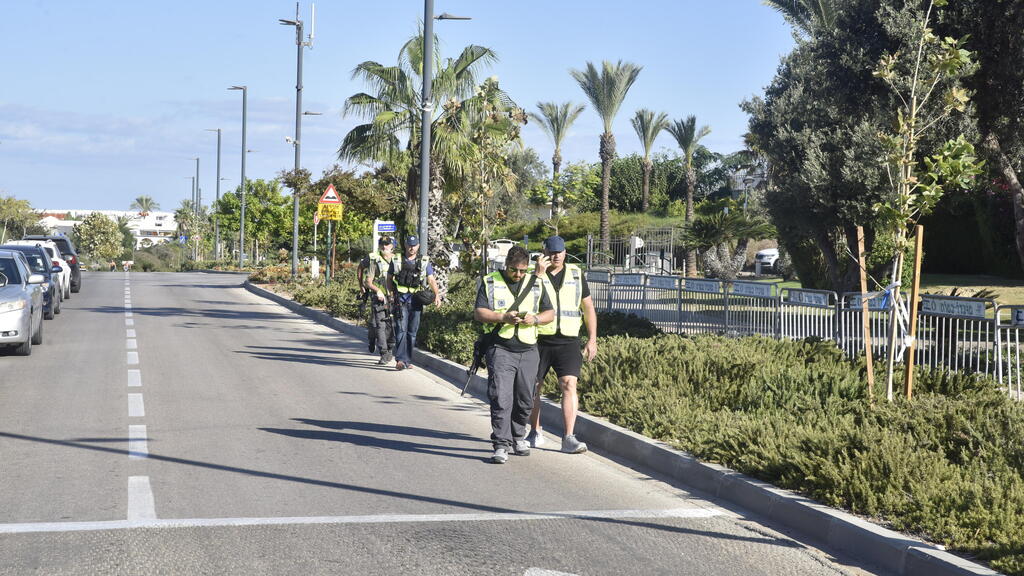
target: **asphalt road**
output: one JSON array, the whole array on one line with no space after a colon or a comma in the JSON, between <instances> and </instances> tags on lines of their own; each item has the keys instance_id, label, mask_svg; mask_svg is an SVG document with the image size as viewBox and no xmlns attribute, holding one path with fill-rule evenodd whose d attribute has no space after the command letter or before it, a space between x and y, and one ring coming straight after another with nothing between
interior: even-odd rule
<instances>
[{"instance_id":1,"label":"asphalt road","mask_svg":"<svg viewBox=\"0 0 1024 576\"><path fill-rule=\"evenodd\" d=\"M532 574L718 574L827 575L865 572L699 497L594 455L563 455L555 442L503 466L491 465L487 408L474 399L464 399L419 369L401 372L378 367L362 343L299 317L240 288L240 275L95 272L85 274L82 291L64 303L63 313L46 324L45 341L28 359L0 353L0 574Z\"/></svg>"}]
</instances>

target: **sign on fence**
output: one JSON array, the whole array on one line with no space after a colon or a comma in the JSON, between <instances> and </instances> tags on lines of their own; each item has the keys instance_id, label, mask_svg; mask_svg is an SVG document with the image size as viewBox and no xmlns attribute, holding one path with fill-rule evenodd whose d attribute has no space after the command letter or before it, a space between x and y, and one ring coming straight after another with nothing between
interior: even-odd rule
<instances>
[{"instance_id":1,"label":"sign on fence","mask_svg":"<svg viewBox=\"0 0 1024 576\"><path fill-rule=\"evenodd\" d=\"M1012 310L1012 314L1011 323L1016 326L1024 326L1024 308L1016 308Z\"/></svg>"},{"instance_id":2,"label":"sign on fence","mask_svg":"<svg viewBox=\"0 0 1024 576\"><path fill-rule=\"evenodd\" d=\"M772 289L774 285L760 282L735 281L732 286L732 294L739 295L763 298L773 298Z\"/></svg>"},{"instance_id":3,"label":"sign on fence","mask_svg":"<svg viewBox=\"0 0 1024 576\"><path fill-rule=\"evenodd\" d=\"M587 280L592 282L603 283L607 284L610 280L610 273L605 270L589 270L586 274Z\"/></svg>"},{"instance_id":4,"label":"sign on fence","mask_svg":"<svg viewBox=\"0 0 1024 576\"><path fill-rule=\"evenodd\" d=\"M621 286L642 286L644 276L641 274L616 274L613 279L613 284Z\"/></svg>"},{"instance_id":5,"label":"sign on fence","mask_svg":"<svg viewBox=\"0 0 1024 576\"><path fill-rule=\"evenodd\" d=\"M795 289L789 289L788 294L787 303L819 307L829 307L829 302L828 293L823 292Z\"/></svg>"},{"instance_id":6,"label":"sign on fence","mask_svg":"<svg viewBox=\"0 0 1024 576\"><path fill-rule=\"evenodd\" d=\"M888 307L887 295L885 293L881 293L869 299L868 306L869 310L879 311L886 310ZM847 308L861 310L864 298L861 294L849 295L847 301Z\"/></svg>"},{"instance_id":7,"label":"sign on fence","mask_svg":"<svg viewBox=\"0 0 1024 576\"><path fill-rule=\"evenodd\" d=\"M679 278L674 276L648 276L648 286L653 288L666 289L677 289Z\"/></svg>"},{"instance_id":8,"label":"sign on fence","mask_svg":"<svg viewBox=\"0 0 1024 576\"><path fill-rule=\"evenodd\" d=\"M984 319L986 310L985 301L960 299L951 299L939 297L927 296L922 296L921 309L921 313L935 315L965 317L981 319Z\"/></svg>"},{"instance_id":9,"label":"sign on fence","mask_svg":"<svg viewBox=\"0 0 1024 576\"><path fill-rule=\"evenodd\" d=\"M705 280L686 278L685 281L685 290L694 292L711 293L721 293L721 285L718 281L710 280Z\"/></svg>"}]
</instances>

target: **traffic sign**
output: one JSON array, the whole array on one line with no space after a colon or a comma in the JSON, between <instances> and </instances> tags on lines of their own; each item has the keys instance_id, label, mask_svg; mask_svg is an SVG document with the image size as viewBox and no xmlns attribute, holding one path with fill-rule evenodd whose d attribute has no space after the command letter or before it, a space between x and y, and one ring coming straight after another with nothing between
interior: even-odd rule
<instances>
[{"instance_id":1,"label":"traffic sign","mask_svg":"<svg viewBox=\"0 0 1024 576\"><path fill-rule=\"evenodd\" d=\"M337 192L331 183L319 200L319 204L341 204L342 202Z\"/></svg>"},{"instance_id":2,"label":"traffic sign","mask_svg":"<svg viewBox=\"0 0 1024 576\"><path fill-rule=\"evenodd\" d=\"M378 232L395 232L397 229L395 222L379 222L377 229Z\"/></svg>"},{"instance_id":3,"label":"traffic sign","mask_svg":"<svg viewBox=\"0 0 1024 576\"><path fill-rule=\"evenodd\" d=\"M322 203L319 204L317 213L321 220L342 220L343 214L343 204L326 204Z\"/></svg>"}]
</instances>

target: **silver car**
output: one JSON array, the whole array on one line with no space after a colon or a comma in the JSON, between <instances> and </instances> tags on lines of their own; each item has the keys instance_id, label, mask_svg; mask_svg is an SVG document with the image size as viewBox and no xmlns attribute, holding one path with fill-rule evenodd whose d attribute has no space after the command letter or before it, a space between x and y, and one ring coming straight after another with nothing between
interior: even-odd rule
<instances>
[{"instance_id":1,"label":"silver car","mask_svg":"<svg viewBox=\"0 0 1024 576\"><path fill-rule=\"evenodd\" d=\"M29 265L22 253L8 250L0 250L0 345L14 345L16 354L26 356L31 354L32 346L42 343L43 331L43 298L42 285L45 281L45 276L38 274L31 274Z\"/></svg>"}]
</instances>

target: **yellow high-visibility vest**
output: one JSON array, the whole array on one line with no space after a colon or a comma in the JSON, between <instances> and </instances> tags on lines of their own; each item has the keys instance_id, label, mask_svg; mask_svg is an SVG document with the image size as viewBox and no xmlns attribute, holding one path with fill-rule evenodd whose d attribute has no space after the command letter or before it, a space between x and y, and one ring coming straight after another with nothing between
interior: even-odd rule
<instances>
[{"instance_id":1,"label":"yellow high-visibility vest","mask_svg":"<svg viewBox=\"0 0 1024 576\"><path fill-rule=\"evenodd\" d=\"M560 289L556 290L552 282L546 281L544 285L548 297L556 311L556 321L539 326L539 334L545 336L559 334L572 337L578 337L583 324L582 309L582 295L584 278L582 271L577 265L567 264L563 283Z\"/></svg>"},{"instance_id":2,"label":"yellow high-visibility vest","mask_svg":"<svg viewBox=\"0 0 1024 576\"><path fill-rule=\"evenodd\" d=\"M495 312L504 313L508 311L519 294L514 294L505 281L499 270L485 276L484 282L489 308ZM499 338L509 339L516 335L521 342L534 345L537 341L538 329L536 325L519 324L521 325L502 324L497 334ZM537 278L531 289L531 293L525 297L517 308L518 312L525 312L536 316L539 312L539 308L544 288L544 279ZM519 290L524 290L529 280L525 278ZM493 330L494 324L484 324L487 331Z\"/></svg>"},{"instance_id":3,"label":"yellow high-visibility vest","mask_svg":"<svg viewBox=\"0 0 1024 576\"><path fill-rule=\"evenodd\" d=\"M372 264L376 266L375 277L385 280L389 270L393 270L397 261L397 256L393 255L390 261L386 260L381 253L378 251L369 255L369 258Z\"/></svg>"}]
</instances>

